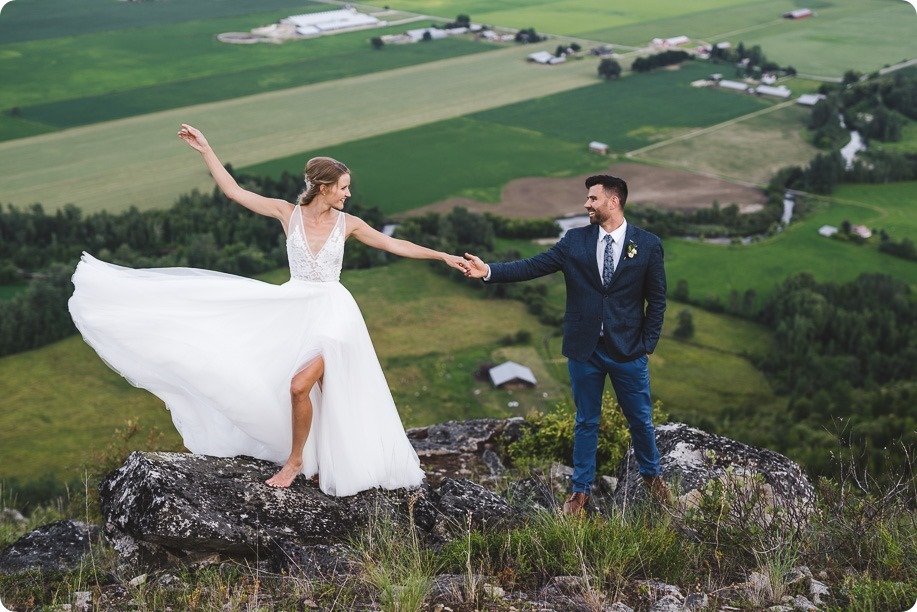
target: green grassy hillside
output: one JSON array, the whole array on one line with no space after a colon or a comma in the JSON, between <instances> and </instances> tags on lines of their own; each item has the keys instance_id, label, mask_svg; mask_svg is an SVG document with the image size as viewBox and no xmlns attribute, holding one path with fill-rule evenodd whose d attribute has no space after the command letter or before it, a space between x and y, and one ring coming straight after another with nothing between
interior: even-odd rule
<instances>
[{"instance_id":1,"label":"green grassy hillside","mask_svg":"<svg viewBox=\"0 0 917 612\"><path fill-rule=\"evenodd\" d=\"M484 300L471 283L456 283L432 271L428 262L400 261L386 267L345 273L342 280L359 302L404 423L409 426L483 416L504 416L551 408L558 399L569 395L566 365L560 353L559 330L543 326L518 301ZM41 349L0 359L0 479L28 479L50 474L65 481L77 476L93 450L103 450L127 419L139 419L142 431L154 426L164 431L164 445L180 449L179 439L161 402L146 392L132 387L107 367L79 337L73 337ZM753 405L764 411L780 404L744 355L767 349L768 332L749 323L695 311L697 334L690 344L669 338L674 317L670 315L660 347L651 363L654 395L665 403L666 409L679 418L715 418L723 407ZM474 379L473 373L480 365L511 359L530 365L540 383L535 390L495 391L487 382ZM503 346L502 337L528 331L532 341L521 345ZM283 282L289 275L284 270L263 277L272 282ZM142 449L146 437L141 435L135 444Z\"/></svg>"}]
</instances>

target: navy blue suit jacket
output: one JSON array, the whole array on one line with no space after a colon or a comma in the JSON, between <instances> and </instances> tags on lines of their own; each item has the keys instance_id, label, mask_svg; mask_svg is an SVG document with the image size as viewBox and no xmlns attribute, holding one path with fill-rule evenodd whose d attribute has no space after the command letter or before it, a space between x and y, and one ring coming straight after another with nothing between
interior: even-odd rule
<instances>
[{"instance_id":1,"label":"navy blue suit jacket","mask_svg":"<svg viewBox=\"0 0 917 612\"><path fill-rule=\"evenodd\" d=\"M595 225L569 230L562 239L547 251L528 259L490 265L491 276L488 282L512 282L528 280L558 271L563 271L566 285L566 309L563 321L562 354L573 361L587 362L595 350L604 324L605 345L611 358L620 362L630 361L654 351L661 332L666 304L666 282L661 241L658 237L628 223L623 250L608 288L603 287L596 256L599 228ZM634 245L636 255L628 257L628 245Z\"/></svg>"}]
</instances>

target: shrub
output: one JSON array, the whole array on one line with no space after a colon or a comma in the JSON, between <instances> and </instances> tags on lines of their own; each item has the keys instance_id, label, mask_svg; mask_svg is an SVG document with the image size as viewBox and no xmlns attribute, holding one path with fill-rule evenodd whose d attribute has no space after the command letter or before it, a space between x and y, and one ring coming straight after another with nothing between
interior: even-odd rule
<instances>
[{"instance_id":1,"label":"shrub","mask_svg":"<svg viewBox=\"0 0 917 612\"><path fill-rule=\"evenodd\" d=\"M526 417L527 430L519 440L509 445L508 452L511 459L518 464L522 464L549 460L570 462L573 451L573 442L576 410L565 401L560 401L552 412L544 413L536 411ZM627 422L618 404L611 394L606 392L603 396L597 455L597 474L612 473L626 454L630 441ZM653 417L655 422L665 422L669 416L662 411L661 402L654 404Z\"/></svg>"}]
</instances>

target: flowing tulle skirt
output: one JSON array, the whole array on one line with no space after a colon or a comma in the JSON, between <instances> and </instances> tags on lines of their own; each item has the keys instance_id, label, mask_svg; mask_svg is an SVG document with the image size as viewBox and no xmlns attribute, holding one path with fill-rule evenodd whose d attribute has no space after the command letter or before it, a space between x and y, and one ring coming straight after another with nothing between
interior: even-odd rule
<instances>
[{"instance_id":1,"label":"flowing tulle skirt","mask_svg":"<svg viewBox=\"0 0 917 612\"><path fill-rule=\"evenodd\" d=\"M322 491L341 497L374 487L394 488L419 486L424 476L417 457L405 434L360 311L351 294L338 282L313 282L293 280L279 286L222 273L188 268L132 269L104 263L85 253L72 279L76 288L68 306L78 330L105 362L134 385L149 390L164 401L187 448L195 453L219 456L249 455L283 464L290 452L292 440L290 384L292 377L320 355L325 361L323 382L311 391L314 415L305 449L303 473L308 477L318 473Z\"/></svg>"}]
</instances>

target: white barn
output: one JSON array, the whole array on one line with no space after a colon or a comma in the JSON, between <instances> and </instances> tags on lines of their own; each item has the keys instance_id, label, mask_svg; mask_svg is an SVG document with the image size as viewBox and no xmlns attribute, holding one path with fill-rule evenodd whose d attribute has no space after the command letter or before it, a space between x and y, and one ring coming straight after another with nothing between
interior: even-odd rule
<instances>
[{"instance_id":1,"label":"white barn","mask_svg":"<svg viewBox=\"0 0 917 612\"><path fill-rule=\"evenodd\" d=\"M690 42L690 38L684 35L680 35L669 38L655 38L651 41L653 46L662 47L676 47Z\"/></svg>"},{"instance_id":2,"label":"white barn","mask_svg":"<svg viewBox=\"0 0 917 612\"><path fill-rule=\"evenodd\" d=\"M826 99L826 96L823 94L803 94L797 99L797 103L801 105L808 106L814 106L820 101Z\"/></svg>"},{"instance_id":3,"label":"white barn","mask_svg":"<svg viewBox=\"0 0 917 612\"><path fill-rule=\"evenodd\" d=\"M488 373L493 385L498 388L505 386L519 386L534 387L538 383L530 368L512 361L508 361L490 369Z\"/></svg>"},{"instance_id":4,"label":"white barn","mask_svg":"<svg viewBox=\"0 0 917 612\"><path fill-rule=\"evenodd\" d=\"M533 53L528 56L528 61L545 65L553 65L563 63L567 60L565 56L557 57L547 51L541 51L539 52Z\"/></svg>"},{"instance_id":5,"label":"white barn","mask_svg":"<svg viewBox=\"0 0 917 612\"><path fill-rule=\"evenodd\" d=\"M423 40L425 35L429 33L429 38L432 40L446 39L449 35L446 30L435 28L423 28L421 29L406 30L405 35L409 37L412 42L419 42Z\"/></svg>"},{"instance_id":6,"label":"white barn","mask_svg":"<svg viewBox=\"0 0 917 612\"><path fill-rule=\"evenodd\" d=\"M366 27L382 25L382 21L372 15L358 12L353 8L296 15L285 18L279 23L293 25L300 36L316 36L326 32L351 28Z\"/></svg>"},{"instance_id":7,"label":"white barn","mask_svg":"<svg viewBox=\"0 0 917 612\"><path fill-rule=\"evenodd\" d=\"M724 88L739 91L747 92L750 88L748 84L743 82L722 79L717 82L717 86Z\"/></svg>"},{"instance_id":8,"label":"white barn","mask_svg":"<svg viewBox=\"0 0 917 612\"><path fill-rule=\"evenodd\" d=\"M782 98L789 98L792 93L789 89L782 85L777 87L766 85L759 85L754 92L760 95L767 95Z\"/></svg>"}]
</instances>

